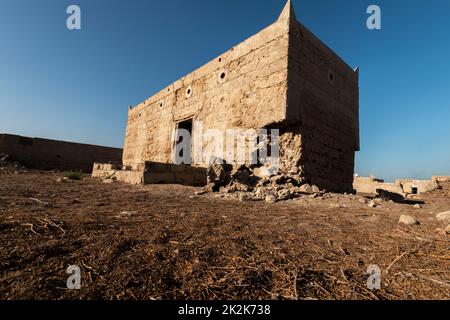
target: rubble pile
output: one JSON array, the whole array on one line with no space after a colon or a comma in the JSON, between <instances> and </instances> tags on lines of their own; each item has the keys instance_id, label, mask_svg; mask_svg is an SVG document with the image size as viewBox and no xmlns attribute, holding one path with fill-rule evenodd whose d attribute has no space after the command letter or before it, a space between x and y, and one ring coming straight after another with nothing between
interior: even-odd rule
<instances>
[{"instance_id":1,"label":"rubble pile","mask_svg":"<svg viewBox=\"0 0 450 320\"><path fill-rule=\"evenodd\" d=\"M19 163L17 162L12 161L9 155L4 153L0 153L0 170L5 171L17 173L21 172L26 171L26 168Z\"/></svg>"},{"instance_id":2,"label":"rubble pile","mask_svg":"<svg viewBox=\"0 0 450 320\"><path fill-rule=\"evenodd\" d=\"M255 201L264 201L269 202L284 201L306 195L313 196L323 195L326 191L322 191L316 186L308 184L299 174L284 174L261 176L258 175L260 167L243 165L234 167L216 158L209 166L207 172L207 185L204 190L207 192L218 192L222 194L235 194L242 201L248 200Z\"/></svg>"}]
</instances>

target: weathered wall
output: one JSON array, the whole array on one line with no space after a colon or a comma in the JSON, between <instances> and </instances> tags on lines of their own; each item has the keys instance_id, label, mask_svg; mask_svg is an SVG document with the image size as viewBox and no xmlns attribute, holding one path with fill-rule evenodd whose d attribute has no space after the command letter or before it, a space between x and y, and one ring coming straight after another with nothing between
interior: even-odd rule
<instances>
[{"instance_id":1,"label":"weathered wall","mask_svg":"<svg viewBox=\"0 0 450 320\"><path fill-rule=\"evenodd\" d=\"M352 190L355 151L359 150L359 103L358 72L352 69L308 30L295 20L291 20L289 50L287 122L292 125L296 125L302 141L301 164L304 176L313 184L330 191L347 192Z\"/></svg>"},{"instance_id":2,"label":"weathered wall","mask_svg":"<svg viewBox=\"0 0 450 320\"><path fill-rule=\"evenodd\" d=\"M409 194L413 193L413 188L417 188L417 193L424 193L432 191L439 188L439 186L436 181L432 180L412 180L409 179L405 180L397 180L396 183L398 185L402 188L405 193Z\"/></svg>"},{"instance_id":3,"label":"weathered wall","mask_svg":"<svg viewBox=\"0 0 450 320\"><path fill-rule=\"evenodd\" d=\"M121 163L122 149L75 143L45 139L24 137L15 135L4 134L0 134L0 153L6 153L13 160L22 163L27 167L48 170L81 170L87 173L91 173L94 162L112 162Z\"/></svg>"},{"instance_id":4,"label":"weathered wall","mask_svg":"<svg viewBox=\"0 0 450 320\"><path fill-rule=\"evenodd\" d=\"M378 189L381 189L390 192L394 193L403 194L404 192L402 188L398 184L381 182L375 180L371 178L365 177L355 177L353 184L353 188L359 193L376 194Z\"/></svg>"},{"instance_id":5,"label":"weathered wall","mask_svg":"<svg viewBox=\"0 0 450 320\"><path fill-rule=\"evenodd\" d=\"M259 129L271 123L279 122L285 119L288 42L288 29L286 25L277 22L195 71L189 74L129 111L123 159L124 164L134 166L147 161L151 161L167 163L172 161L172 134L177 122L190 118L203 123L203 132L209 129L250 128Z\"/></svg>"}]
</instances>

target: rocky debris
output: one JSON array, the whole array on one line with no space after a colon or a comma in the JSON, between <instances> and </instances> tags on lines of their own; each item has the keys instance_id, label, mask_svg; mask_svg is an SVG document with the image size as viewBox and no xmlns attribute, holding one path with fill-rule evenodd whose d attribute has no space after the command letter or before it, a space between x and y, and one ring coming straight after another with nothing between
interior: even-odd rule
<instances>
[{"instance_id":1,"label":"rocky debris","mask_svg":"<svg viewBox=\"0 0 450 320\"><path fill-rule=\"evenodd\" d=\"M304 193L310 194L314 192L313 191L312 187L308 184L306 184L302 185L299 189L299 192Z\"/></svg>"},{"instance_id":2,"label":"rocky debris","mask_svg":"<svg viewBox=\"0 0 450 320\"><path fill-rule=\"evenodd\" d=\"M249 197L246 193L239 193L239 201L241 202L245 202L251 199Z\"/></svg>"},{"instance_id":3,"label":"rocky debris","mask_svg":"<svg viewBox=\"0 0 450 320\"><path fill-rule=\"evenodd\" d=\"M318 187L314 185L306 184L303 178L298 174L282 174L265 176L261 174L261 167L250 167L243 165L234 167L225 163L222 159L215 158L211 163L207 170L207 185L204 189L205 192L219 192L223 194L236 194L235 197L241 201L265 201L270 202L285 201L300 197L304 195L309 195L312 197L317 197L324 194Z\"/></svg>"},{"instance_id":4,"label":"rocky debris","mask_svg":"<svg viewBox=\"0 0 450 320\"><path fill-rule=\"evenodd\" d=\"M436 215L436 218L441 222L446 223L450 223L450 211L445 211L447 212L443 212Z\"/></svg>"},{"instance_id":5,"label":"rocky debris","mask_svg":"<svg viewBox=\"0 0 450 320\"><path fill-rule=\"evenodd\" d=\"M445 232L448 234L450 234L450 223L449 225L447 225L446 229L445 227Z\"/></svg>"},{"instance_id":6,"label":"rocky debris","mask_svg":"<svg viewBox=\"0 0 450 320\"><path fill-rule=\"evenodd\" d=\"M357 201L362 204L367 204L367 200L365 198L361 198Z\"/></svg>"},{"instance_id":7,"label":"rocky debris","mask_svg":"<svg viewBox=\"0 0 450 320\"><path fill-rule=\"evenodd\" d=\"M416 209L420 209L423 207L419 204L415 204L413 207Z\"/></svg>"},{"instance_id":8,"label":"rocky debris","mask_svg":"<svg viewBox=\"0 0 450 320\"><path fill-rule=\"evenodd\" d=\"M371 200L368 205L370 208L376 208L377 207L377 203L373 200Z\"/></svg>"},{"instance_id":9,"label":"rocky debris","mask_svg":"<svg viewBox=\"0 0 450 320\"><path fill-rule=\"evenodd\" d=\"M219 192L220 188L229 184L231 180L231 176L232 166L227 164L221 159L215 157L210 163L207 170L207 185L205 190L209 192Z\"/></svg>"},{"instance_id":10,"label":"rocky debris","mask_svg":"<svg viewBox=\"0 0 450 320\"><path fill-rule=\"evenodd\" d=\"M419 223L420 222L416 219L410 216L406 215L402 215L399 220L399 223L404 224L410 226L414 225L418 225Z\"/></svg>"},{"instance_id":11,"label":"rocky debris","mask_svg":"<svg viewBox=\"0 0 450 320\"><path fill-rule=\"evenodd\" d=\"M275 196L271 195L269 195L265 197L265 202L270 203L275 203L276 201L276 200Z\"/></svg>"},{"instance_id":12,"label":"rocky debris","mask_svg":"<svg viewBox=\"0 0 450 320\"><path fill-rule=\"evenodd\" d=\"M290 199L291 195L291 193L289 189L283 189L279 191L278 190L277 196L278 194L277 199L281 201L288 200Z\"/></svg>"}]
</instances>

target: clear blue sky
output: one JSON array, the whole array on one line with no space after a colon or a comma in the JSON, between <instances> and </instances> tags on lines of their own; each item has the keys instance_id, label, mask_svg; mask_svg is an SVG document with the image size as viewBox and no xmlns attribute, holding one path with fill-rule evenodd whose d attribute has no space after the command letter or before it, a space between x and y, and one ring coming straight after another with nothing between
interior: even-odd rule
<instances>
[{"instance_id":1,"label":"clear blue sky","mask_svg":"<svg viewBox=\"0 0 450 320\"><path fill-rule=\"evenodd\" d=\"M0 0L0 131L25 135L121 147L123 144L128 106L136 104L275 21L286 0L127 0L41 0ZM360 65L361 150L358 154L356 171L362 175L373 173L389 180L399 177L427 178L433 174L450 174L450 0L294 0L297 17L351 66ZM82 12L82 31L66 30L66 7L71 4L80 5ZM382 8L382 31L371 31L366 28L366 9L373 3Z\"/></svg>"}]
</instances>

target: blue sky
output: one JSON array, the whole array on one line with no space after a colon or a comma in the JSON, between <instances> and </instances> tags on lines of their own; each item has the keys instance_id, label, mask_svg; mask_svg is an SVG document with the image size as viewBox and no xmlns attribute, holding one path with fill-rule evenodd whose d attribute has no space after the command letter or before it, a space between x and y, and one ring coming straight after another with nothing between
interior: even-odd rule
<instances>
[{"instance_id":1,"label":"blue sky","mask_svg":"<svg viewBox=\"0 0 450 320\"><path fill-rule=\"evenodd\" d=\"M124 138L128 106L136 104L275 21L286 0L127 0L27 0L0 0L0 132L122 147ZM433 174L450 174L450 0L294 0L297 18L343 58L351 66L360 65L361 150L357 156L356 171L362 175L372 174L391 180L398 177L427 178ZM82 31L66 30L66 8L71 4L80 5L82 12ZM382 31L373 31L366 29L366 8L372 4L380 5L382 12Z\"/></svg>"}]
</instances>

